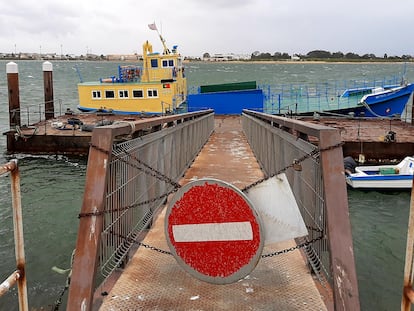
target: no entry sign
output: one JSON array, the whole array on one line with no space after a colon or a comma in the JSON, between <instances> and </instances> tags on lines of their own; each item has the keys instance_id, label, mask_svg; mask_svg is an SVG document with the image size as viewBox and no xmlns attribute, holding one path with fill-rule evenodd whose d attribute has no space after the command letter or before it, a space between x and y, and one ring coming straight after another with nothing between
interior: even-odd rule
<instances>
[{"instance_id":1,"label":"no entry sign","mask_svg":"<svg viewBox=\"0 0 414 311\"><path fill-rule=\"evenodd\" d=\"M187 184L177 192L167 209L165 223L165 231L168 244L173 255L179 264L190 274L204 281L219 284L225 284L234 282L246 276L253 270L261 256L264 240L260 218L247 197L239 190L230 184L214 179L201 179Z\"/></svg>"}]
</instances>

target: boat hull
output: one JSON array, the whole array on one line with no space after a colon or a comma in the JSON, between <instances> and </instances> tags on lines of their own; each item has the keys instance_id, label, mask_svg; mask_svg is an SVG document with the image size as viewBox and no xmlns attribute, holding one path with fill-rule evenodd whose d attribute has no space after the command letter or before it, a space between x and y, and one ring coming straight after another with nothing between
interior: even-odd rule
<instances>
[{"instance_id":1,"label":"boat hull","mask_svg":"<svg viewBox=\"0 0 414 311\"><path fill-rule=\"evenodd\" d=\"M395 165L364 166L355 167L354 173L348 173L346 177L346 183L351 187L357 189L371 189L384 190L411 189L413 184L414 162L414 157L405 157L399 164ZM349 166L344 168L349 170Z\"/></svg>"},{"instance_id":2,"label":"boat hull","mask_svg":"<svg viewBox=\"0 0 414 311\"><path fill-rule=\"evenodd\" d=\"M397 176L379 176L357 177L347 177L346 181L349 186L355 189L378 190L410 190L412 187L413 179L413 175L401 175Z\"/></svg>"},{"instance_id":3,"label":"boat hull","mask_svg":"<svg viewBox=\"0 0 414 311\"><path fill-rule=\"evenodd\" d=\"M316 88L297 87L289 92L285 90L277 90L282 93L272 93L273 88L269 88L269 91L265 94L267 102L264 108L272 114L309 116L318 113L322 115L352 115L358 117L394 117L403 114L405 108L414 90L414 83L401 86L389 85L385 85L381 87L364 87L346 90L340 95L336 95L332 88L326 86L326 89ZM311 88L314 91L310 92ZM335 92L339 93L339 90Z\"/></svg>"}]
</instances>

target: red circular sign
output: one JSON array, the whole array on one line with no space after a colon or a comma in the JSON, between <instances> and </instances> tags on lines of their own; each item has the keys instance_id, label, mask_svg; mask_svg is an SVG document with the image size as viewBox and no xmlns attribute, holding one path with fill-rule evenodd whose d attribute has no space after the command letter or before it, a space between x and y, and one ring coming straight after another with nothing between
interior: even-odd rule
<instances>
[{"instance_id":1,"label":"red circular sign","mask_svg":"<svg viewBox=\"0 0 414 311\"><path fill-rule=\"evenodd\" d=\"M254 268L260 258L263 247L264 238L262 232L260 218L247 197L235 187L225 182L214 179L201 179L189 183L180 189L176 194L166 210L165 229L168 244L173 255L181 266L192 275L204 281L219 284L225 284L234 282L248 275Z\"/></svg>"}]
</instances>

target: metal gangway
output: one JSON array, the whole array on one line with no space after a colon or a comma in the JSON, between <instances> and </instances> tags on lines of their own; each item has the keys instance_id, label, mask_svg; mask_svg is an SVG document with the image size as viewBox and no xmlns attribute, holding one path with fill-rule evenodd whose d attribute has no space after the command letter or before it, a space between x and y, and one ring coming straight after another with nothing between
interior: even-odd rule
<instances>
[{"instance_id":1,"label":"metal gangway","mask_svg":"<svg viewBox=\"0 0 414 311\"><path fill-rule=\"evenodd\" d=\"M244 111L241 116L215 116L212 110L203 111L130 122L123 122L95 129L91 141L83 202L79 216L80 222L69 293L67 310L95 310L104 302L116 298L122 300L120 308L128 306L133 298L136 303L153 301L154 305L137 308L157 309L157 303L167 303L173 308L180 308L177 295L165 296L165 290L180 271L172 275L163 272L174 270L174 261L167 261L158 271L143 265L133 266L135 258L146 250L154 252L148 261L153 263L158 255L170 260L169 252L153 243L158 241L156 236L162 229L163 210L170 197L202 169L209 167L226 174L226 162L234 174L241 173L230 166L230 160L218 153L213 163L204 156L205 147L214 152L244 139L243 148L251 147L254 157L242 168L256 165L263 176L254 175L255 179L266 179L285 172L309 233L305 238L293 240L282 250L269 250L274 258L279 258L286 253L293 254L310 279L313 287L324 294L325 306L318 309L337 310L360 310L345 180L343 173L342 143L339 130L328 127L251 111ZM271 301L277 299L280 290L292 295L286 300L287 305L297 299L293 291L301 287L301 282L292 284L288 281L293 278L288 275L284 279L290 287L276 288L270 295ZM213 301L215 296L225 299L232 297L226 285L215 286L209 299ZM145 288L147 279L156 281L159 287L153 287L148 296L139 294L139 290ZM121 297L116 293L126 293L122 283L125 278L132 282L135 292ZM265 269L264 275L271 273L282 276L272 261ZM133 271L139 269L146 275L146 280L136 278ZM229 151L236 157L243 157L236 149ZM187 274L186 284L196 284ZM300 309L306 308L306 302L301 302ZM287 259L287 265L292 265L294 261ZM258 293L257 304L263 299ZM188 298L197 302L198 296ZM194 171L187 175L189 166Z\"/></svg>"}]
</instances>

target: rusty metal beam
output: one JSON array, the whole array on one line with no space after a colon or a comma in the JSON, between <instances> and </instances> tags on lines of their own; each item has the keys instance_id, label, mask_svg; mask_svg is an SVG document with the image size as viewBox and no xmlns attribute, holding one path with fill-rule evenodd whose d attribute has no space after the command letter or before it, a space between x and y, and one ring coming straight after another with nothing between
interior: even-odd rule
<instances>
[{"instance_id":1,"label":"rusty metal beam","mask_svg":"<svg viewBox=\"0 0 414 311\"><path fill-rule=\"evenodd\" d=\"M171 123L175 122L179 123L213 113L212 109L191 113L186 113L167 116L162 116L149 119L145 119L128 122L126 121L122 121L118 122L113 125L106 126L114 129L114 135L117 136L127 135L142 130L147 130L155 127L159 129L163 128L164 125L167 126Z\"/></svg>"},{"instance_id":2,"label":"rusty metal beam","mask_svg":"<svg viewBox=\"0 0 414 311\"><path fill-rule=\"evenodd\" d=\"M307 121L296 120L288 118L276 116L249 110L243 110L243 112L262 120L268 123L272 124L276 124L280 127L284 127L288 128L293 131L297 131L297 132L306 134L309 136L318 137L321 130L332 130L332 128L324 125L317 124L306 122Z\"/></svg>"},{"instance_id":3,"label":"rusty metal beam","mask_svg":"<svg viewBox=\"0 0 414 311\"><path fill-rule=\"evenodd\" d=\"M275 116L265 114L247 110L244 110L243 113L290 133L298 132L300 137L307 137L312 136L316 138L321 151L320 158L322 170L322 176L324 192L324 199L326 208L327 230L329 242L332 279L334 284L333 289L335 310L360 310L358 287L354 258L351 228L350 224L345 180L343 162L342 148L330 148L338 145L342 142L339 130L331 127Z\"/></svg>"},{"instance_id":4,"label":"rusty metal beam","mask_svg":"<svg viewBox=\"0 0 414 311\"><path fill-rule=\"evenodd\" d=\"M18 290L19 310L25 311L29 310L28 306L27 283L25 268L25 262L24 239L23 230L22 209L21 200L20 179L19 168L18 170L17 160L13 160L0 167L0 175L10 172L11 178L11 188L12 202L14 233L15 253L17 270L12 273L0 286L0 297L3 290L7 290L17 282Z\"/></svg>"},{"instance_id":5,"label":"rusty metal beam","mask_svg":"<svg viewBox=\"0 0 414 311\"><path fill-rule=\"evenodd\" d=\"M346 185L345 181L343 161L337 161L343 157L341 148L335 148L321 152L320 158L321 158L323 181L325 192L325 199L328 234L329 240L332 275L333 274L335 310L360 310L358 285L352 244L353 246L351 227L349 216ZM319 134L319 149L323 149L332 146L341 142L340 134L338 130L322 130Z\"/></svg>"},{"instance_id":6,"label":"rusty metal beam","mask_svg":"<svg viewBox=\"0 0 414 311\"><path fill-rule=\"evenodd\" d=\"M110 162L113 139L114 138L112 129L107 127L103 127L95 129L91 141L91 145L96 146L90 148L86 177L85 189L81 211L81 214L85 215L92 214L89 216L81 217L80 219L70 287L68 301L67 310L91 310L96 270L98 263L98 255L103 222L103 215L98 213L103 212L106 186L106 181L108 177L108 167Z\"/></svg>"},{"instance_id":7,"label":"rusty metal beam","mask_svg":"<svg viewBox=\"0 0 414 311\"><path fill-rule=\"evenodd\" d=\"M380 142L348 142L346 141L343 147L343 154L347 156L351 156L357 159L359 154L364 154L366 159L381 160L389 160L393 159L402 160L406 155L410 155L414 154L414 143L410 142L394 142L390 143Z\"/></svg>"}]
</instances>

